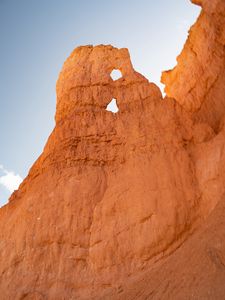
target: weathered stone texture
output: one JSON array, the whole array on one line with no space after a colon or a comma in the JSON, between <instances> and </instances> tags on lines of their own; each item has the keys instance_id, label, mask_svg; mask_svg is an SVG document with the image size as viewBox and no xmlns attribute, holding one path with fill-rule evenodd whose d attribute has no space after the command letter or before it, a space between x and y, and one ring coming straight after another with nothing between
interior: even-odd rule
<instances>
[{"instance_id":1,"label":"weathered stone texture","mask_svg":"<svg viewBox=\"0 0 225 300\"><path fill-rule=\"evenodd\" d=\"M57 83L57 94L56 125L46 144L44 150L17 191L11 196L9 204L0 209L0 298L4 300L35 299L41 300L86 299L222 299L225 294L225 245L224 241L225 199L225 131L224 90L224 1L194 1L204 6L201 15L191 30L189 38L178 60L178 66L172 71L164 73L163 77L169 97L163 99L159 88L134 70L127 49L118 49L111 46L86 46L75 49L64 64ZM117 100L119 112L115 114L106 110L106 106L113 98ZM113 69L120 69L123 78L113 81L110 74Z\"/></svg>"}]
</instances>

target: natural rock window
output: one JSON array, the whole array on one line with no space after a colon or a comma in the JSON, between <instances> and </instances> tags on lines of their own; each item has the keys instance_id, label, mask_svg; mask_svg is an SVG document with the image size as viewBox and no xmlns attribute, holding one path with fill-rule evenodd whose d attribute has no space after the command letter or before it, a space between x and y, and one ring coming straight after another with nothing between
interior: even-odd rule
<instances>
[{"instance_id":1,"label":"natural rock window","mask_svg":"<svg viewBox=\"0 0 225 300\"><path fill-rule=\"evenodd\" d=\"M120 79L122 76L122 74L120 70L116 69L114 69L111 73L110 75L111 77L114 81Z\"/></svg>"},{"instance_id":2,"label":"natural rock window","mask_svg":"<svg viewBox=\"0 0 225 300\"><path fill-rule=\"evenodd\" d=\"M106 110L112 112L112 113L116 113L120 110L119 109L117 105L116 99L114 97L108 105L107 104Z\"/></svg>"}]
</instances>

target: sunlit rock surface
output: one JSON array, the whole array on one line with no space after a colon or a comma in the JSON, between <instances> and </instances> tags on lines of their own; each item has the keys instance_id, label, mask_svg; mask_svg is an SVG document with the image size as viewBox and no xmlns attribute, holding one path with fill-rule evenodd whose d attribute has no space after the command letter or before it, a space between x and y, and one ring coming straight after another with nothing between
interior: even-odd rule
<instances>
[{"instance_id":1,"label":"sunlit rock surface","mask_svg":"<svg viewBox=\"0 0 225 300\"><path fill-rule=\"evenodd\" d=\"M162 99L160 89L133 69L128 50L101 45L80 47L74 50L64 64L57 83L57 94L56 125L46 144L44 151L32 167L27 177L16 192L11 196L9 204L0 209L0 299L48 299L52 300L75 299L223 299L225 294L225 152L224 85L220 84L224 70L224 55L222 51L224 6L222 1L194 1L203 5L203 12L191 31L190 36L180 57L176 69L163 75L168 95L175 97ZM215 37L206 52L202 44L208 35L201 33L206 31ZM119 110L116 114L105 110L112 99L116 99ZM214 77L218 78L218 89L214 84L208 94L206 87ZM114 81L110 75L115 69L121 71L122 77ZM202 64L191 56L190 40L197 56L203 59ZM200 80L195 77L200 67L202 71ZM193 94L188 93L194 83Z\"/></svg>"},{"instance_id":2,"label":"sunlit rock surface","mask_svg":"<svg viewBox=\"0 0 225 300\"><path fill-rule=\"evenodd\" d=\"M203 9L196 23L191 27L188 39L181 53L177 58L178 64L174 69L163 73L162 77L162 81L166 86L165 90L168 96L175 98L185 109L193 113L194 119L198 121L204 121L210 124L215 130L219 130L220 125L225 113L225 97L224 93L225 79L225 0L194 0L191 2L201 5Z\"/></svg>"}]
</instances>

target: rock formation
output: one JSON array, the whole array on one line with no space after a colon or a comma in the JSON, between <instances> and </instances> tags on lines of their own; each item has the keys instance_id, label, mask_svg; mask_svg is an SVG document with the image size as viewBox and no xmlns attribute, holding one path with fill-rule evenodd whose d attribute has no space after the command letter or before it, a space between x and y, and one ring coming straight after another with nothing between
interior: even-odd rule
<instances>
[{"instance_id":1,"label":"rock formation","mask_svg":"<svg viewBox=\"0 0 225 300\"><path fill-rule=\"evenodd\" d=\"M194 1L202 5L203 10L197 22L193 27L184 49L178 59L178 65L174 70L163 74L163 80L166 84L167 97L163 99L159 88L133 69L127 49L118 49L111 46L86 46L75 49L64 64L57 83L57 94L56 125L42 153L19 188L11 197L9 203L0 210L0 282L1 300L39 299L59 300L64 299L223 299L225 294L225 243L223 237L225 233L225 168L224 25L225 9L223 0ZM119 112L115 114L106 110L107 105L114 97L117 101ZM115 69L121 70L122 78L114 81L109 75Z\"/></svg>"},{"instance_id":2,"label":"rock formation","mask_svg":"<svg viewBox=\"0 0 225 300\"><path fill-rule=\"evenodd\" d=\"M176 99L187 110L193 113L193 116L196 121L202 121L211 125L215 130L219 130L219 125L225 114L225 99L224 95L225 73L225 0L192 0L192 2L201 5L203 9L197 21L191 29L190 34L181 54L177 57L178 65L171 71L164 72L162 76L162 82L166 84L166 92L168 96Z\"/></svg>"}]
</instances>

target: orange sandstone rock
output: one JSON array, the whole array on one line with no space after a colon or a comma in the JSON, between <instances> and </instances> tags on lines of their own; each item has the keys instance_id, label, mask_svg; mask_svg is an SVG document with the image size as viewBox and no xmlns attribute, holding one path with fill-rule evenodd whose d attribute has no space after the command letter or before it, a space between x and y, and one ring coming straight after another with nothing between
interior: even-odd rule
<instances>
[{"instance_id":1,"label":"orange sandstone rock","mask_svg":"<svg viewBox=\"0 0 225 300\"><path fill-rule=\"evenodd\" d=\"M181 101L178 97L163 99L160 90L133 69L127 49L121 49L101 45L80 47L74 50L63 66L57 84L56 125L42 153L17 191L11 196L9 204L0 209L0 283L1 299L153 299L220 299L225 294L224 275L224 261L225 245L220 239L224 231L225 129L222 110L216 115L217 107L210 118L207 111L202 110L202 118L195 110L212 100L191 100L195 109L189 109L188 98ZM113 98L117 100L119 112L115 114L106 110L107 105ZM113 81L110 74L113 69L120 69L123 78ZM192 36L205 24L200 17L192 31ZM186 73L182 72L176 80L179 98L182 91L179 82ZM221 100L221 90L212 89L215 98L218 90L218 108ZM212 51L217 52L217 42L214 42ZM190 67L195 69L195 61L190 61ZM206 11L211 5L204 1ZM218 8L215 4L213 14L217 14ZM208 67L203 75L208 76ZM220 78L219 61L217 69Z\"/></svg>"},{"instance_id":2,"label":"orange sandstone rock","mask_svg":"<svg viewBox=\"0 0 225 300\"><path fill-rule=\"evenodd\" d=\"M202 6L203 9L196 23L191 27L187 41L184 46L183 50L177 59L178 64L173 70L162 73L162 82L166 85L165 90L168 96L172 97L178 101L185 109L193 113L193 117L198 121L203 121L209 123L216 131L225 113L225 99L224 95L225 75L225 0L192 0L192 2Z\"/></svg>"}]
</instances>

